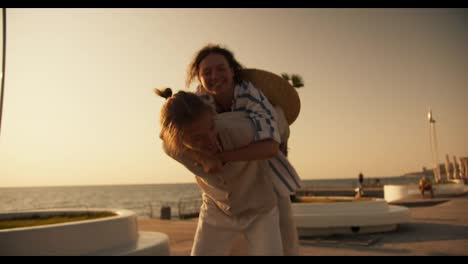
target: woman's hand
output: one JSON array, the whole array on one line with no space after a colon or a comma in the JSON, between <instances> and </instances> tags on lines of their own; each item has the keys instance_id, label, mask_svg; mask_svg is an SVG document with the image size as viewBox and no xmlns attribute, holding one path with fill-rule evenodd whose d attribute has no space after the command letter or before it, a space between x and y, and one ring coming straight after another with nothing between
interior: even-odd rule
<instances>
[{"instance_id":1,"label":"woman's hand","mask_svg":"<svg viewBox=\"0 0 468 264\"><path fill-rule=\"evenodd\" d=\"M222 171L223 164L221 162L216 156L210 156L206 155L208 156L203 158L201 163L204 171L206 173L218 173Z\"/></svg>"},{"instance_id":2,"label":"woman's hand","mask_svg":"<svg viewBox=\"0 0 468 264\"><path fill-rule=\"evenodd\" d=\"M194 157L195 164L202 167L204 172L207 173L218 173L222 171L223 164L216 154L198 151L192 151L193 159Z\"/></svg>"}]
</instances>

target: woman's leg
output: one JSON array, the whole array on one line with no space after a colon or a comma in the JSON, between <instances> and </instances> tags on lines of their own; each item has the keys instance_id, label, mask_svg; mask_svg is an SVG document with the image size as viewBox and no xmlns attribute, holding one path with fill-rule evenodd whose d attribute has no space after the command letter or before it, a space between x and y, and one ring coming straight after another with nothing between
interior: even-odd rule
<instances>
[{"instance_id":1,"label":"woman's leg","mask_svg":"<svg viewBox=\"0 0 468 264\"><path fill-rule=\"evenodd\" d=\"M293 216L291 204L290 197L281 196L277 194L278 207L279 213L279 222L284 254L286 256L299 256L299 242L298 235L296 227Z\"/></svg>"},{"instance_id":2,"label":"woman's leg","mask_svg":"<svg viewBox=\"0 0 468 264\"><path fill-rule=\"evenodd\" d=\"M249 255L259 255L263 256L274 255L279 256L283 255L283 250L280 231L279 230L279 219L278 208L276 207L270 211L264 214L261 214L246 228L245 233L248 244Z\"/></svg>"},{"instance_id":3,"label":"woman's leg","mask_svg":"<svg viewBox=\"0 0 468 264\"><path fill-rule=\"evenodd\" d=\"M234 240L239 233L238 231L221 228L214 226L199 218L199 220L197 228L191 253L192 256L226 256L230 254L233 244Z\"/></svg>"},{"instance_id":4,"label":"woman's leg","mask_svg":"<svg viewBox=\"0 0 468 264\"><path fill-rule=\"evenodd\" d=\"M205 256L209 255L214 256L224 256L229 255L235 239L241 232L233 227L233 221L232 217L225 215L209 200L204 200L204 201L200 209L200 213L191 253L192 256Z\"/></svg>"}]
</instances>

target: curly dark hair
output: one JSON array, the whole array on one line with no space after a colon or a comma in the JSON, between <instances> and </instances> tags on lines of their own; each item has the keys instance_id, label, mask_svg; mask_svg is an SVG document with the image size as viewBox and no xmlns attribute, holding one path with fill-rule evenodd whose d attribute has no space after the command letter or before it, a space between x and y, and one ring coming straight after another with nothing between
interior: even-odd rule
<instances>
[{"instance_id":1,"label":"curly dark hair","mask_svg":"<svg viewBox=\"0 0 468 264\"><path fill-rule=\"evenodd\" d=\"M200 63L209 55L213 53L219 54L225 57L229 65L232 69L234 73L234 80L235 84L239 84L241 81L240 73L243 67L235 58L233 53L228 49L217 44L208 44L196 53L194 57L189 65L187 73L186 83L186 87L189 88L190 84L194 81L195 78L198 78Z\"/></svg>"}]
</instances>

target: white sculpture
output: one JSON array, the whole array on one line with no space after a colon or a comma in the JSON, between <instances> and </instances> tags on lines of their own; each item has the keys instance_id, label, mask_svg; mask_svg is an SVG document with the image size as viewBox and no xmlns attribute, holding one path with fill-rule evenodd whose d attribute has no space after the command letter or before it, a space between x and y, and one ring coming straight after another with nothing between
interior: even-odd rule
<instances>
[{"instance_id":1,"label":"white sculpture","mask_svg":"<svg viewBox=\"0 0 468 264\"><path fill-rule=\"evenodd\" d=\"M446 154L445 167L446 174L446 178L447 180L451 179L451 175L450 164L449 156L450 155Z\"/></svg>"},{"instance_id":2,"label":"white sculpture","mask_svg":"<svg viewBox=\"0 0 468 264\"><path fill-rule=\"evenodd\" d=\"M431 109L428 113L428 120L430 124L430 137L431 149L434 165L434 174L436 181L436 182L440 182L441 180L440 168L438 160L438 154L437 139L435 127L435 120L433 117Z\"/></svg>"}]
</instances>

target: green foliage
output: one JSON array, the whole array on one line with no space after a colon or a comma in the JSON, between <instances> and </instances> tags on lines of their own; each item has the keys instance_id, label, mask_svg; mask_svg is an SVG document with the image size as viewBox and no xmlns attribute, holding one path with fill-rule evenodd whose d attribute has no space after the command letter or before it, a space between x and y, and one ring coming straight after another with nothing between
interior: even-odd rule
<instances>
[{"instance_id":1,"label":"green foliage","mask_svg":"<svg viewBox=\"0 0 468 264\"><path fill-rule=\"evenodd\" d=\"M298 88L303 87L304 85L303 79L300 75L294 74L291 77L291 79L293 87Z\"/></svg>"},{"instance_id":2,"label":"green foliage","mask_svg":"<svg viewBox=\"0 0 468 264\"><path fill-rule=\"evenodd\" d=\"M304 82L302 77L300 75L296 74L288 75L290 74L285 73L281 73L281 77L287 81L295 88L299 88L304 86Z\"/></svg>"},{"instance_id":3,"label":"green foliage","mask_svg":"<svg viewBox=\"0 0 468 264\"><path fill-rule=\"evenodd\" d=\"M38 215L34 215L27 218L10 219L4 220L0 220L0 230L3 229L17 228L26 227L55 224L79 221L90 220L107 217L115 216L116 214L109 212L98 212L100 213L76 214L65 215L67 214L45 217Z\"/></svg>"}]
</instances>

